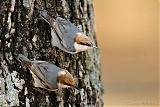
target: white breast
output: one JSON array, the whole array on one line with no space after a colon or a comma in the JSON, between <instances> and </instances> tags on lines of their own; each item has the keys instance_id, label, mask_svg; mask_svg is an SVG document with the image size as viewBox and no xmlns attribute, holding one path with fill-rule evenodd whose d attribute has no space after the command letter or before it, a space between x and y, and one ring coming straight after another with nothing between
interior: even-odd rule
<instances>
[{"instance_id":1,"label":"white breast","mask_svg":"<svg viewBox=\"0 0 160 107\"><path fill-rule=\"evenodd\" d=\"M90 49L90 47L79 44L78 45L75 41L74 46L76 50L76 52L84 51Z\"/></svg>"},{"instance_id":2,"label":"white breast","mask_svg":"<svg viewBox=\"0 0 160 107\"><path fill-rule=\"evenodd\" d=\"M58 84L58 88L69 88L70 86L59 83Z\"/></svg>"}]
</instances>

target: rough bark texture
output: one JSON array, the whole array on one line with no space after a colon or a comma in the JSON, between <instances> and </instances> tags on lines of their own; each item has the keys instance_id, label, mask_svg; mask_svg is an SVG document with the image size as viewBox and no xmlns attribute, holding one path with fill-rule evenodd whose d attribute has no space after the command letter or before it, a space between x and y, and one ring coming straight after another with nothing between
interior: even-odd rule
<instances>
[{"instance_id":1,"label":"rough bark texture","mask_svg":"<svg viewBox=\"0 0 160 107\"><path fill-rule=\"evenodd\" d=\"M95 29L94 19L93 0L4 0L0 2L0 54L0 106L5 107L11 106L30 107L101 107L103 103L102 99L103 89L101 81L100 58L99 51L95 49L83 52L73 55L66 53L55 47L51 47L51 41L50 28L48 24L39 17L39 12L44 9L48 10L50 15L55 16L56 12L62 17L69 20L77 26L81 30L91 38L96 44ZM24 68L16 59L19 53L23 54L29 58L35 60L35 59L44 60L52 63L60 67L68 70L73 76L77 82L78 86L83 90L79 91L73 88L67 89L60 89L54 92L50 92L43 89L39 89L43 92L40 93L33 85L33 79L28 69Z\"/></svg>"}]
</instances>

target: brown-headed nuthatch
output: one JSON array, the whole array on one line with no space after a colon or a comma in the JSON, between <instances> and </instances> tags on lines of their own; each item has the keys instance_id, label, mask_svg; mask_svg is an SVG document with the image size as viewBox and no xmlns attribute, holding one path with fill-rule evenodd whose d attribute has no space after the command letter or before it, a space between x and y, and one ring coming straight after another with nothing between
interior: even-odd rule
<instances>
[{"instance_id":1,"label":"brown-headed nuthatch","mask_svg":"<svg viewBox=\"0 0 160 107\"><path fill-rule=\"evenodd\" d=\"M54 91L56 89L61 88L65 88L74 87L78 89L79 88L75 86L75 82L74 79L70 73L66 70L60 68L52 64L45 61L36 60L34 61L30 61L28 58L21 54L18 55L18 59L22 64L22 65L26 66L30 71L34 80L34 86L37 87L38 87L49 90L50 91Z\"/></svg>"},{"instance_id":2,"label":"brown-headed nuthatch","mask_svg":"<svg viewBox=\"0 0 160 107\"><path fill-rule=\"evenodd\" d=\"M93 45L92 41L84 34L74 25L71 22L64 19L60 17L57 17L56 20L52 18L48 15L46 10L44 10L40 13L40 17L42 17L48 24L49 22L50 28L51 26L52 45L55 46L68 53L73 54L90 49L94 48L98 48L97 47Z\"/></svg>"}]
</instances>

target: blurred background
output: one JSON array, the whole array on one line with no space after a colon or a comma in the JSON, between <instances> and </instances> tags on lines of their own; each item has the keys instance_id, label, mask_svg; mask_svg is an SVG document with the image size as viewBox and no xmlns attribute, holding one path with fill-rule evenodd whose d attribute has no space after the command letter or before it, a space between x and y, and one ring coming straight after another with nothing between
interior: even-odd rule
<instances>
[{"instance_id":1,"label":"blurred background","mask_svg":"<svg viewBox=\"0 0 160 107\"><path fill-rule=\"evenodd\" d=\"M98 46L101 50L102 77L104 88L105 86L104 103L104 107L117 107L115 106L122 107L158 107L159 101L159 71L158 65L159 67L158 59L159 61L158 53L159 43L158 45L159 37L159 11L160 0L94 0L95 16L96 25L97 33Z\"/></svg>"}]
</instances>

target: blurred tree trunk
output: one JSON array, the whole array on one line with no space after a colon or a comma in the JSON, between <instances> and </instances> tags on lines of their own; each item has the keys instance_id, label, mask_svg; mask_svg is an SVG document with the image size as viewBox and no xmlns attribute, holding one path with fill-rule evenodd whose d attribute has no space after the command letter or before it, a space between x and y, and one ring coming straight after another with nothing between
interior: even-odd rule
<instances>
[{"instance_id":1,"label":"blurred tree trunk","mask_svg":"<svg viewBox=\"0 0 160 107\"><path fill-rule=\"evenodd\" d=\"M48 24L39 17L40 11L44 9L49 11L49 13L53 18L55 15L55 11L62 17L69 20L73 23L93 40L96 45L95 29L94 18L93 1L91 0L52 0L4 0L0 2L0 54L0 106L5 107L11 106L30 107L99 107L103 106L102 96L103 92L103 89L101 81L100 56L99 50L95 50L95 49L83 52L73 55L66 53L55 47L51 47L51 41L50 28ZM60 67L68 70L73 76L77 82L78 86L83 90L79 91L73 88L67 89L60 89L54 92L50 92L43 89L40 89L42 92L37 91L32 84L33 80L29 70L21 66L21 65L16 59L18 53L22 53L30 59L35 60L35 59L44 60L52 63Z\"/></svg>"}]
</instances>

